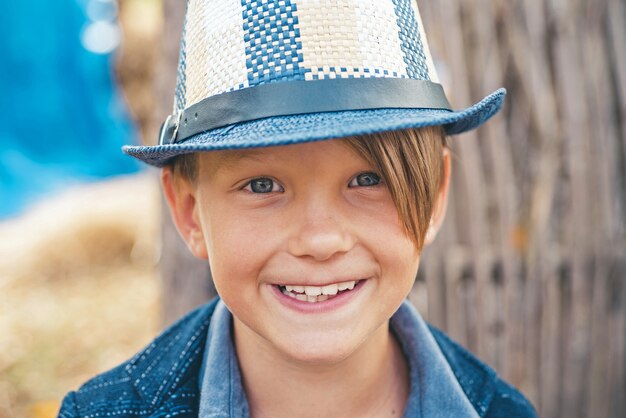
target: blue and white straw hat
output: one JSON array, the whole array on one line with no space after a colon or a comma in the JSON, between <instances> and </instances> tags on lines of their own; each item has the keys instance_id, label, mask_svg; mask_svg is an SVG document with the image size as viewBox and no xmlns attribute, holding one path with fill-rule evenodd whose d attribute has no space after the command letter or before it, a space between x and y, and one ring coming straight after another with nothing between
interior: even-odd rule
<instances>
[{"instance_id":1,"label":"blue and white straw hat","mask_svg":"<svg viewBox=\"0 0 626 418\"><path fill-rule=\"evenodd\" d=\"M174 156L191 152L281 145L403 129L442 125L447 134L457 134L477 127L496 113L503 104L505 91L500 89L473 106L461 111L452 111L438 79L429 49L416 0L189 0L183 32L174 111L163 124L158 146L125 146L124 152L155 166L163 166Z\"/></svg>"}]
</instances>

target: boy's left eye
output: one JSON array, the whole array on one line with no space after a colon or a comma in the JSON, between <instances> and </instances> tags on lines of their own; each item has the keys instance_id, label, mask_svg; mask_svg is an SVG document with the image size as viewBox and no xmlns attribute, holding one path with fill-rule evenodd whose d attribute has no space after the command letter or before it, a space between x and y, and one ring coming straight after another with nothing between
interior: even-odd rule
<instances>
[{"instance_id":1,"label":"boy's left eye","mask_svg":"<svg viewBox=\"0 0 626 418\"><path fill-rule=\"evenodd\" d=\"M379 175L375 173L371 172L366 172L359 174L352 179L349 184L349 187L368 187L375 186L381 183L381 179Z\"/></svg>"},{"instance_id":2,"label":"boy's left eye","mask_svg":"<svg viewBox=\"0 0 626 418\"><path fill-rule=\"evenodd\" d=\"M244 188L244 189L249 191L253 193L265 193L280 192L284 191L282 187L277 182L270 178L264 177L262 178L257 178L250 181Z\"/></svg>"}]
</instances>

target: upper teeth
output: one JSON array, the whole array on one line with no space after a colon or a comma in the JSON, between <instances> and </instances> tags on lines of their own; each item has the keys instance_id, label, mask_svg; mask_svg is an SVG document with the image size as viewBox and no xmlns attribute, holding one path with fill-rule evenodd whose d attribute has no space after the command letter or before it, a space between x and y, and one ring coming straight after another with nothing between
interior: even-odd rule
<instances>
[{"instance_id":1,"label":"upper teeth","mask_svg":"<svg viewBox=\"0 0 626 418\"><path fill-rule=\"evenodd\" d=\"M300 293L304 293L308 296L331 295L336 295L339 291L346 290L350 290L354 288L356 281L349 281L347 282L337 283L324 286L298 286L286 285L285 287L287 291L291 292Z\"/></svg>"}]
</instances>

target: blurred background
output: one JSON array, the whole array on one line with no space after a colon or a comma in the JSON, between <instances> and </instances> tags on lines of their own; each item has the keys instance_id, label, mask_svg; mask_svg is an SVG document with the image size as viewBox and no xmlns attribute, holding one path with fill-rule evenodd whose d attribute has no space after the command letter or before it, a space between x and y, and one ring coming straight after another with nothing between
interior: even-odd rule
<instances>
[{"instance_id":1,"label":"blurred background","mask_svg":"<svg viewBox=\"0 0 626 418\"><path fill-rule=\"evenodd\" d=\"M121 145L139 143L146 137L154 106L154 78L163 28L162 3L157 0L69 0L57 1L4 2L0 18L0 190L0 417L55 417L63 395L98 372L113 367L147 344L161 329L160 308L161 288L157 273L161 208L156 175L120 152Z\"/></svg>"},{"instance_id":2,"label":"blurred background","mask_svg":"<svg viewBox=\"0 0 626 418\"><path fill-rule=\"evenodd\" d=\"M502 85L510 91L503 112L479 130L451 140L455 161L452 196L445 226L435 244L426 249L411 300L425 317L490 364L531 399L542 417L622 417L626 408L626 5L623 0L420 0L420 8L441 78L450 100L457 109L468 106ZM158 126L171 109L184 6L183 0L37 0L6 3L0 18L0 260L0 417L55 417L63 395L96 374L119 364L154 338L165 326L214 294L207 265L194 262L178 238L163 209L155 170L139 166L119 151L122 144L154 143Z\"/></svg>"}]
</instances>

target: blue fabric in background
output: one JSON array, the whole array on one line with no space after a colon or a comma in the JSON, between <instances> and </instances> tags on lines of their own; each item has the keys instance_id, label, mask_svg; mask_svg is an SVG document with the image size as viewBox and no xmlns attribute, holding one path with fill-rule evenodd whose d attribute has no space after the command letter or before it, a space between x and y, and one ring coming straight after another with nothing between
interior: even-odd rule
<instances>
[{"instance_id":1,"label":"blue fabric in background","mask_svg":"<svg viewBox=\"0 0 626 418\"><path fill-rule=\"evenodd\" d=\"M122 144L137 143L137 134L115 81L113 69L113 56L109 53L95 53L87 49L81 40L81 35L88 25L93 24L94 4L104 10L108 7L115 11L114 0L30 0L26 1L4 1L0 16L0 219L14 215L42 197L61 190L67 186L137 171L139 164L119 151ZM86 11L89 6L91 11L89 18Z\"/></svg>"}]
</instances>

